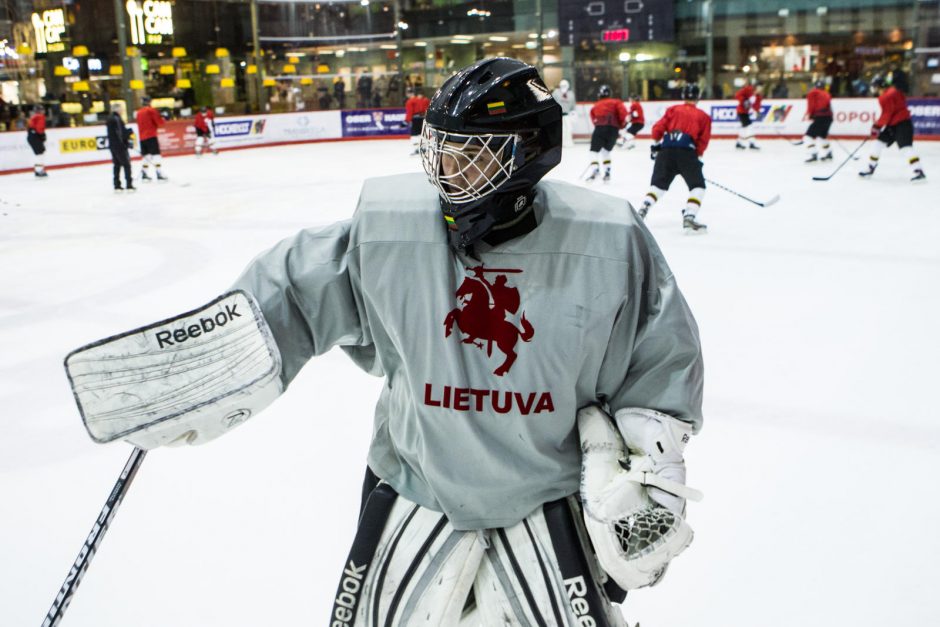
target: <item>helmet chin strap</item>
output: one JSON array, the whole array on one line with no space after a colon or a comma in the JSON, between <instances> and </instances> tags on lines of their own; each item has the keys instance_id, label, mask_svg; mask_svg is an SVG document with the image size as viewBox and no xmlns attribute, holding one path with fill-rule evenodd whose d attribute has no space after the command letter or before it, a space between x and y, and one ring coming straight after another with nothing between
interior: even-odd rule
<instances>
[{"instance_id":1,"label":"helmet chin strap","mask_svg":"<svg viewBox=\"0 0 940 627\"><path fill-rule=\"evenodd\" d=\"M478 241L483 240L492 245L498 244L531 231L537 225L534 219L533 204L535 192L534 186L529 188L495 193L477 202L462 206L457 211L455 206L441 201L441 208L445 215L453 219L454 227L449 229L449 237L451 246L458 250L467 251Z\"/></svg>"}]
</instances>

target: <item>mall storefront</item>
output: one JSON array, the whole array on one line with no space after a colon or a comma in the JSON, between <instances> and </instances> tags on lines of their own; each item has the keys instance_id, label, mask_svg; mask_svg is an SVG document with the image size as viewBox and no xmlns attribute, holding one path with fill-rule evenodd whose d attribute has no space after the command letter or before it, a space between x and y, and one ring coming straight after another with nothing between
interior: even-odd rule
<instances>
[{"instance_id":1,"label":"mall storefront","mask_svg":"<svg viewBox=\"0 0 940 627\"><path fill-rule=\"evenodd\" d=\"M273 112L401 106L406 88L416 86L432 91L457 69L487 56L512 56L541 67L550 87L568 77L580 101L594 100L599 84L609 84L621 98L636 94L647 100L673 98L684 81L698 81L710 97L728 96L749 77L766 83L768 95L801 97L816 78L824 78L834 96L868 96L867 82L874 73L893 71L912 95L940 94L940 25L937 2L833 1L824 6L800 0L761 2L756 0L618 1L610 0L447 0L248 2L189 0L93 0L81 2L15 2L8 34L0 31L0 85L5 103L48 103L53 124L71 126L99 122L110 100L127 101L133 109L146 93L170 116L187 115L195 106L210 105L222 113ZM125 46L119 46L116 7L125 26ZM9 114L0 124L13 128Z\"/></svg>"}]
</instances>

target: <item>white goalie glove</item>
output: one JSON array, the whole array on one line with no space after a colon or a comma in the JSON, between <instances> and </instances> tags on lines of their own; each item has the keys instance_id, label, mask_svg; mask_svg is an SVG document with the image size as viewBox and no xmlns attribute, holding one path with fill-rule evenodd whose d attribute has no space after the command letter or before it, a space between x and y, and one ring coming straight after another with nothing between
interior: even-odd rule
<instances>
[{"instance_id":1,"label":"white goalie glove","mask_svg":"<svg viewBox=\"0 0 940 627\"><path fill-rule=\"evenodd\" d=\"M591 406L578 412L578 421L583 459L581 489L585 523L601 567L624 590L634 589L657 583L671 560L682 552L692 541L693 532L683 518L686 499L701 500L701 493L684 485L685 471L682 453L692 429L691 425L652 410L631 408L618 411L615 415L620 434L609 416L597 406Z\"/></svg>"},{"instance_id":2,"label":"white goalie glove","mask_svg":"<svg viewBox=\"0 0 940 627\"><path fill-rule=\"evenodd\" d=\"M197 444L216 438L260 411L282 393L280 352L260 309L251 295L243 291L234 291L220 297L201 308L148 326L102 340L76 350L66 357L65 364L74 395L89 435L97 442L103 443L123 439L144 450L166 445Z\"/></svg>"}]
</instances>

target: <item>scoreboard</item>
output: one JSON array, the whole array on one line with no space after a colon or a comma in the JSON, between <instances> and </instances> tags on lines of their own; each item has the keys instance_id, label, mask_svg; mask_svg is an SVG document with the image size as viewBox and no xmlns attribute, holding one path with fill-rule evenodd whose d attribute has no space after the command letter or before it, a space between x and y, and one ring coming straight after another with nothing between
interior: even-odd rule
<instances>
[{"instance_id":1,"label":"scoreboard","mask_svg":"<svg viewBox=\"0 0 940 627\"><path fill-rule=\"evenodd\" d=\"M560 45L580 45L584 42L631 42L674 41L674 0L558 0Z\"/></svg>"}]
</instances>

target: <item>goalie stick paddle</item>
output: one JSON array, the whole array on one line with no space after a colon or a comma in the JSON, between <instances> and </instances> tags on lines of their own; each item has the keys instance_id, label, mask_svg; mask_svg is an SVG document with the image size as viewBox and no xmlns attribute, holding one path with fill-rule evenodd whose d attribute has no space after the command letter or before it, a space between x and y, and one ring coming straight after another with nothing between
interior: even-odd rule
<instances>
[{"instance_id":1,"label":"goalie stick paddle","mask_svg":"<svg viewBox=\"0 0 940 627\"><path fill-rule=\"evenodd\" d=\"M138 448L134 448L85 542L70 570L51 607L43 622L41 627L54 627L58 625L100 544L120 504L136 474L144 458L146 451Z\"/></svg>"},{"instance_id":2,"label":"goalie stick paddle","mask_svg":"<svg viewBox=\"0 0 940 627\"><path fill-rule=\"evenodd\" d=\"M814 176L813 181L827 181L834 177L846 164L854 158L856 154L867 142L870 138L865 138L847 157L832 173L827 176Z\"/></svg>"},{"instance_id":3,"label":"goalie stick paddle","mask_svg":"<svg viewBox=\"0 0 940 627\"><path fill-rule=\"evenodd\" d=\"M735 195L749 202L762 207L767 207L773 205L780 199L780 195L776 194L771 198L765 201L759 201L751 198L709 179L705 179L707 183L734 195Z\"/></svg>"}]
</instances>

